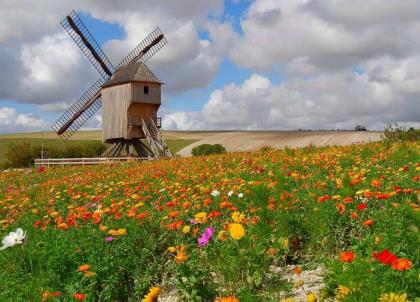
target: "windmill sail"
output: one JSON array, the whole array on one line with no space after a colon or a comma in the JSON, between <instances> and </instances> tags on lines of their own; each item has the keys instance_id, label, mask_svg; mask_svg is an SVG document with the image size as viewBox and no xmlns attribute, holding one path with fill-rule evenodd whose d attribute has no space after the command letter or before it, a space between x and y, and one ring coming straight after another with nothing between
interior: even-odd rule
<instances>
[{"instance_id":1,"label":"windmill sail","mask_svg":"<svg viewBox=\"0 0 420 302\"><path fill-rule=\"evenodd\" d=\"M79 47L83 53L87 58L93 65L102 76L104 79L108 79L112 74L115 70L113 66L105 54L91 34L74 10L61 21L61 24L75 42Z\"/></svg>"},{"instance_id":2,"label":"windmill sail","mask_svg":"<svg viewBox=\"0 0 420 302\"><path fill-rule=\"evenodd\" d=\"M167 44L167 42L159 27L158 27L151 33L140 43L117 65L116 69L120 68L133 62L138 61L144 63L163 47Z\"/></svg>"},{"instance_id":3,"label":"windmill sail","mask_svg":"<svg viewBox=\"0 0 420 302\"><path fill-rule=\"evenodd\" d=\"M71 135L82 127L86 122L89 119L101 108L102 102L100 91L101 91L101 87L104 83L104 80L100 79L93 84L90 88L69 107L51 127L52 127L63 140L67 140Z\"/></svg>"}]
</instances>

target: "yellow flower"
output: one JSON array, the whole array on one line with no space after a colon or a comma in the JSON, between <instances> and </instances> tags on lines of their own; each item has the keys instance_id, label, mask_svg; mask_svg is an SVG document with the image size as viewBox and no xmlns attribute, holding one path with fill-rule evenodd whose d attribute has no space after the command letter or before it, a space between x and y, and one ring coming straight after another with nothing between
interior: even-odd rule
<instances>
[{"instance_id":1,"label":"yellow flower","mask_svg":"<svg viewBox=\"0 0 420 302\"><path fill-rule=\"evenodd\" d=\"M339 285L336 291L336 298L337 300L341 300L344 299L347 295L351 293L351 289L345 286L341 285Z\"/></svg>"},{"instance_id":2,"label":"yellow flower","mask_svg":"<svg viewBox=\"0 0 420 302\"><path fill-rule=\"evenodd\" d=\"M390 292L391 293L385 293L381 294L378 300L378 302L409 302L408 298L407 300L407 295L406 293L400 294L398 294Z\"/></svg>"},{"instance_id":3,"label":"yellow flower","mask_svg":"<svg viewBox=\"0 0 420 302\"><path fill-rule=\"evenodd\" d=\"M283 298L285 299L281 299L280 302L294 302L296 301L292 298Z\"/></svg>"},{"instance_id":4,"label":"yellow flower","mask_svg":"<svg viewBox=\"0 0 420 302\"><path fill-rule=\"evenodd\" d=\"M239 240L244 237L245 233L245 229L244 228L241 224L235 223L231 224L230 223L229 229L230 235L233 239L238 240Z\"/></svg>"},{"instance_id":5,"label":"yellow flower","mask_svg":"<svg viewBox=\"0 0 420 302\"><path fill-rule=\"evenodd\" d=\"M100 223L99 228L100 230L104 232L107 230L107 227L101 224Z\"/></svg>"},{"instance_id":6,"label":"yellow flower","mask_svg":"<svg viewBox=\"0 0 420 302\"><path fill-rule=\"evenodd\" d=\"M233 212L232 216L231 216L234 222L236 223L240 223L245 219L245 215L244 214L237 211L236 211L234 212Z\"/></svg>"},{"instance_id":7,"label":"yellow flower","mask_svg":"<svg viewBox=\"0 0 420 302\"><path fill-rule=\"evenodd\" d=\"M171 246L167 248L167 251L171 253L175 253L176 252L176 248L172 246Z\"/></svg>"},{"instance_id":8,"label":"yellow flower","mask_svg":"<svg viewBox=\"0 0 420 302\"><path fill-rule=\"evenodd\" d=\"M218 233L218 239L222 241L225 241L228 237L227 232L224 230L220 230Z\"/></svg>"},{"instance_id":9,"label":"yellow flower","mask_svg":"<svg viewBox=\"0 0 420 302\"><path fill-rule=\"evenodd\" d=\"M182 230L183 233L185 234L190 232L191 227L189 226L184 226Z\"/></svg>"},{"instance_id":10,"label":"yellow flower","mask_svg":"<svg viewBox=\"0 0 420 302\"><path fill-rule=\"evenodd\" d=\"M159 293L160 295L161 288L159 287L154 287L150 289L148 294L144 296L142 302L153 302L157 300Z\"/></svg>"},{"instance_id":11,"label":"yellow flower","mask_svg":"<svg viewBox=\"0 0 420 302\"><path fill-rule=\"evenodd\" d=\"M116 229L118 230L113 229L111 231L110 229L108 233L111 235L116 236L126 235L127 234L126 229Z\"/></svg>"},{"instance_id":12,"label":"yellow flower","mask_svg":"<svg viewBox=\"0 0 420 302\"><path fill-rule=\"evenodd\" d=\"M307 302L315 302L317 301L317 297L314 293L310 292L307 294Z\"/></svg>"},{"instance_id":13,"label":"yellow flower","mask_svg":"<svg viewBox=\"0 0 420 302\"><path fill-rule=\"evenodd\" d=\"M194 218L195 222L201 224L206 222L207 220L207 214L204 212L199 212L201 213L197 213Z\"/></svg>"},{"instance_id":14,"label":"yellow flower","mask_svg":"<svg viewBox=\"0 0 420 302\"><path fill-rule=\"evenodd\" d=\"M289 247L289 240L286 238L281 238L280 244L283 249L288 249Z\"/></svg>"}]
</instances>

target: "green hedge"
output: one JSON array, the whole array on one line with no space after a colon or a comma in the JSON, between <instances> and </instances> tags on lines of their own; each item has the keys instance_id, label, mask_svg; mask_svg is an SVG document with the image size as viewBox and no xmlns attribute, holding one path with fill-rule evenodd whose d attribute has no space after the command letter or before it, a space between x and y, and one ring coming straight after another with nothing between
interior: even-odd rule
<instances>
[{"instance_id":1,"label":"green hedge","mask_svg":"<svg viewBox=\"0 0 420 302\"><path fill-rule=\"evenodd\" d=\"M219 144L203 144L193 148L191 153L192 153L193 156L198 156L214 154L219 154L226 153L226 151L225 147Z\"/></svg>"},{"instance_id":2,"label":"green hedge","mask_svg":"<svg viewBox=\"0 0 420 302\"><path fill-rule=\"evenodd\" d=\"M101 155L105 151L106 147L103 143L96 141L86 141L86 142L74 144L70 144L64 147L52 146L48 146L44 147L44 156L51 158L67 158L90 157L96 157ZM33 166L35 158L40 158L42 147L39 145L33 145L30 141L10 142L5 153L6 162L3 168L16 167L14 168L28 167Z\"/></svg>"}]
</instances>

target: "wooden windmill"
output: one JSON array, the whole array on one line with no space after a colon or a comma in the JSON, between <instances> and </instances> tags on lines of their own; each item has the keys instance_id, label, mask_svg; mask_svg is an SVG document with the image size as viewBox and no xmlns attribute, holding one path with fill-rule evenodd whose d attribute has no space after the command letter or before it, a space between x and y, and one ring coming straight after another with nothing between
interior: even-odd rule
<instances>
[{"instance_id":1,"label":"wooden windmill","mask_svg":"<svg viewBox=\"0 0 420 302\"><path fill-rule=\"evenodd\" d=\"M127 155L148 156L158 157L162 155L166 157L172 156L159 131L161 120L156 116L161 103L161 82L144 63L168 43L158 27L154 30L115 67L111 63L82 21L74 10L60 23L76 43L87 58L102 76L64 112L52 127L65 142L71 135L77 131L103 106L102 114L103 142L114 144L104 154L113 157L119 156L124 149ZM147 144L141 140L146 140Z\"/></svg>"}]
</instances>

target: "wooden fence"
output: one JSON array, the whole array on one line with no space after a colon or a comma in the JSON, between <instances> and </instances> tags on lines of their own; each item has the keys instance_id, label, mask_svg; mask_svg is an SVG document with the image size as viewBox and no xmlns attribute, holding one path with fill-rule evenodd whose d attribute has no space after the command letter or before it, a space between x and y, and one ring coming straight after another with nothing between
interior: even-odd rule
<instances>
[{"instance_id":1,"label":"wooden fence","mask_svg":"<svg viewBox=\"0 0 420 302\"><path fill-rule=\"evenodd\" d=\"M70 165L89 165L104 164L108 164L122 162L138 161L149 160L155 159L151 157L125 157L109 158L102 157L98 158L55 158L35 159L35 166L46 166L57 165L61 166Z\"/></svg>"}]
</instances>

